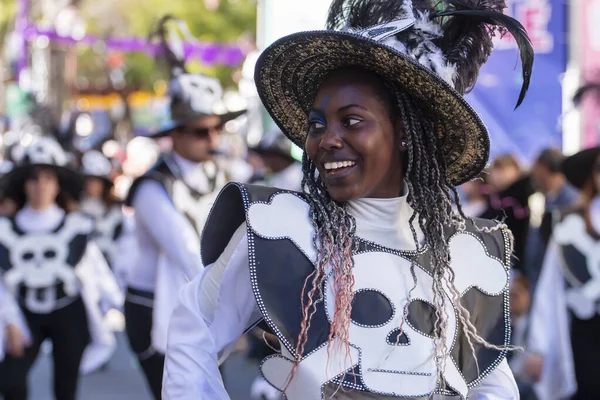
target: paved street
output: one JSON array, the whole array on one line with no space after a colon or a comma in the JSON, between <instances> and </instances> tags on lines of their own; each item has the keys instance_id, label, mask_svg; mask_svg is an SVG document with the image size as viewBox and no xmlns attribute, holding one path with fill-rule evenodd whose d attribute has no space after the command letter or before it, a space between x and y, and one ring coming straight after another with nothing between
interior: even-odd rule
<instances>
[{"instance_id":1,"label":"paved street","mask_svg":"<svg viewBox=\"0 0 600 400\"><path fill-rule=\"evenodd\" d=\"M126 336L121 333L118 337L119 348L106 369L83 377L81 381L79 399L84 400L152 400L146 388L144 379L135 359L129 350ZM249 400L248 392L252 381L258 372L258 365L249 362L239 354L233 354L224 366L225 381L232 400ZM40 356L30 377L31 400L53 400L51 393L51 358L45 354Z\"/></svg>"}]
</instances>

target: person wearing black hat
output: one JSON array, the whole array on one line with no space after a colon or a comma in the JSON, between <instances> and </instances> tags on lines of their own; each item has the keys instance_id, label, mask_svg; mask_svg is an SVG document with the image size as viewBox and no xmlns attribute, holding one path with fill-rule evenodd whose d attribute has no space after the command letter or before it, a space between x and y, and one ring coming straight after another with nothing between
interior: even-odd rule
<instances>
[{"instance_id":1,"label":"person wearing black hat","mask_svg":"<svg viewBox=\"0 0 600 400\"><path fill-rule=\"evenodd\" d=\"M104 300L116 307L124 300L100 251L90 239L94 228L91 218L73 209L82 187L82 175L67 166L67 157L58 143L49 137L41 136L22 149L16 166L2 178L3 187L7 188L6 195L14 199L18 210L13 217L0 219L0 272L3 283L18 302L31 333L31 341L22 354L8 354L0 368L0 392L6 400L27 399L27 381L28 373L39 353L41 345L45 340L51 340L53 345L54 375L54 392L57 399L75 399L79 372L85 372L102 363L115 350L115 340L111 332L102 329L99 302Z\"/></svg>"},{"instance_id":2,"label":"person wearing black hat","mask_svg":"<svg viewBox=\"0 0 600 400\"><path fill-rule=\"evenodd\" d=\"M534 296L527 347L529 353L524 369L536 383L536 389L539 398L548 400L567 398L574 394L573 399L594 399L600 390L600 368L596 359L600 349L598 338L600 334L600 146L582 151L566 159L562 168L567 180L581 192L581 201L575 206L560 212L560 222L555 225Z\"/></svg>"},{"instance_id":3,"label":"person wearing black hat","mask_svg":"<svg viewBox=\"0 0 600 400\"><path fill-rule=\"evenodd\" d=\"M508 273L512 248L509 230L497 222L466 218L460 209L456 186L476 177L488 162L490 144L486 127L461 95L475 85L479 68L491 53L493 32L509 29L521 48L524 82L519 104L526 93L533 62L533 48L521 23L502 14L504 1L334 0L329 11L328 30L295 33L279 40L266 49L258 60L255 79L261 100L283 133L304 150L302 192L233 183L223 188L205 226L200 252L207 269L181 290L178 305L171 317L162 399L229 399L218 372L218 363L227 357L240 335L262 321L278 339L281 352L265 359L260 368L266 380L292 400L344 399L437 398L444 395L475 399L518 399L518 390L504 356L510 348ZM459 204L457 213L453 209L453 199Z\"/></svg>"},{"instance_id":4,"label":"person wearing black hat","mask_svg":"<svg viewBox=\"0 0 600 400\"><path fill-rule=\"evenodd\" d=\"M133 182L124 204L135 208L135 221L139 255L128 275L128 290L125 307L127 333L131 347L137 355L154 398L160 398L168 321L178 292L182 284L194 278L203 268L200 256L200 245L199 236L212 203L218 191L226 182L226 175L215 156L220 134L226 122L240 116L243 112L220 113L215 111L217 103L222 100L223 91L218 80L201 74L186 73L182 55L176 56L166 42L166 23L173 19L165 16L159 24L159 34L172 76L169 85L171 120L159 129L154 138L169 136L173 144L173 151L162 155L154 166L145 174Z\"/></svg>"},{"instance_id":5,"label":"person wearing black hat","mask_svg":"<svg viewBox=\"0 0 600 400\"><path fill-rule=\"evenodd\" d=\"M84 192L81 207L82 211L94 217L96 230L95 239L111 268L118 255L118 242L123 232L123 217L122 204L111 192L113 185L111 178L112 170L112 164L103 154L97 151L88 151L81 157L81 167L85 180Z\"/></svg>"},{"instance_id":6,"label":"person wearing black hat","mask_svg":"<svg viewBox=\"0 0 600 400\"><path fill-rule=\"evenodd\" d=\"M259 143L249 150L260 157L262 166L259 173L256 177L254 184L261 184L288 190L301 190L302 174L301 164L293 157L293 143L277 128L275 128L265 134Z\"/></svg>"}]
</instances>

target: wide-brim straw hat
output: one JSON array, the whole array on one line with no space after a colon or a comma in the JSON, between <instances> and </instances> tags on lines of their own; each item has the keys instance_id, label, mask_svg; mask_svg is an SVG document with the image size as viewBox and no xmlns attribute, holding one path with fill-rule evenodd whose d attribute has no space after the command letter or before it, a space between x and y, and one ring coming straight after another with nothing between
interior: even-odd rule
<instances>
[{"instance_id":1,"label":"wide-brim straw hat","mask_svg":"<svg viewBox=\"0 0 600 400\"><path fill-rule=\"evenodd\" d=\"M420 56L395 37L428 29L441 31L443 27L431 21L432 15L412 11L410 0L405 0L406 14L390 22L357 30L328 30L301 32L281 38L264 50L256 65L255 80L260 98L274 121L291 141L303 148L307 136L308 114L318 90L328 75L337 70L354 67L373 72L400 92L408 94L418 105L426 116L434 125L438 147L444 155L449 183L459 185L476 177L486 165L490 151L490 141L487 129L479 116L458 91L454 87L452 75L460 75L462 71L453 70L450 61L443 58L443 52L431 42L424 48L433 50L430 55Z\"/></svg>"}]
</instances>

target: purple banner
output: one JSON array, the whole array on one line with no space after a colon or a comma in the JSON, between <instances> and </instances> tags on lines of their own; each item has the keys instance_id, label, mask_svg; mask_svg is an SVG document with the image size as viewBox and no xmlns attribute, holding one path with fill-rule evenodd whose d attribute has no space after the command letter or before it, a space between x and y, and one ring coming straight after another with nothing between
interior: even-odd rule
<instances>
[{"instance_id":1,"label":"purple banner","mask_svg":"<svg viewBox=\"0 0 600 400\"><path fill-rule=\"evenodd\" d=\"M30 41L38 37L43 36L47 37L51 40L70 45L79 44L83 44L91 46L95 43L103 41L107 49L125 52L143 52L153 57L161 52L160 44L156 43L152 43L144 39L135 37L129 38L113 38L101 39L92 35L86 35L80 39L75 39L71 37L65 37L58 35L55 31L47 30L41 30L33 25L29 25L24 31L24 36L26 40ZM233 67L239 66L243 61L245 56L240 47L235 45L204 43L184 43L184 54L186 59L199 59L204 65L225 65Z\"/></svg>"},{"instance_id":2,"label":"purple banner","mask_svg":"<svg viewBox=\"0 0 600 400\"><path fill-rule=\"evenodd\" d=\"M501 154L512 153L525 162L532 162L543 148L550 147L562 148L562 137L559 124L559 119L562 112L562 91L560 79L566 68L567 54L567 36L566 32L567 6L565 0L509 0L507 13L520 21L525 27L530 37L536 54L530 87L524 102L518 109L514 110L522 82L517 48L513 38L508 35L497 41L493 54L481 70L478 82L473 92L466 97L469 102L480 114L490 133L491 139L491 159Z\"/></svg>"}]
</instances>

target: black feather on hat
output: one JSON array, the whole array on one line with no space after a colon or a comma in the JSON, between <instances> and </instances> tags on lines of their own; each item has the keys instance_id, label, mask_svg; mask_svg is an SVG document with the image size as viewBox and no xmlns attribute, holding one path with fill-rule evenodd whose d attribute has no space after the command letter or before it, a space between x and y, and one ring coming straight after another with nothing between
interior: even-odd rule
<instances>
[{"instance_id":1,"label":"black feather on hat","mask_svg":"<svg viewBox=\"0 0 600 400\"><path fill-rule=\"evenodd\" d=\"M519 46L523 69L523 83L517 106L522 102L529 85L533 62L533 49L523 26L516 20L502 14L506 2L501 0L333 0L327 20L327 30L296 33L280 39L266 49L257 62L255 77L259 94L266 108L284 133L297 145L303 146L306 138L307 115L319 87L330 72L347 67L358 67L375 73L402 92L408 93L438 126L435 131L444 133L438 138L440 148L445 152L449 181L456 186L477 176L486 165L489 155L489 139L486 127L462 95L472 89L475 84L480 68L492 51L494 35L510 32Z\"/></svg>"},{"instance_id":2,"label":"black feather on hat","mask_svg":"<svg viewBox=\"0 0 600 400\"><path fill-rule=\"evenodd\" d=\"M198 73L193 75L186 70L184 55L179 53L170 46L167 37L167 23L174 21L185 27L184 21L167 14L159 21L157 30L151 34L151 38L156 37L160 40L163 57L169 69L170 78L168 94L171 100L170 109L170 120L161 125L151 137L155 138L164 137L170 132L202 118L213 115L220 117L222 124L238 117L246 112L245 110L224 113L220 113L215 110L216 105L222 100L223 90L218 79Z\"/></svg>"}]
</instances>

